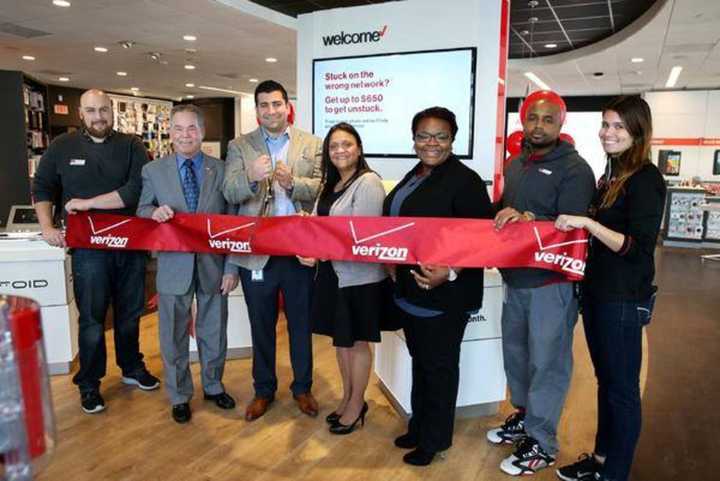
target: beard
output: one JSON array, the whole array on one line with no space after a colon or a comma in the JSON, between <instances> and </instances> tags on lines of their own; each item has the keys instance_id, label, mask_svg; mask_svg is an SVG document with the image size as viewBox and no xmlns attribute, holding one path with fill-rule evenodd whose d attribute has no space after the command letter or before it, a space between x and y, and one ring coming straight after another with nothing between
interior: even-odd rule
<instances>
[{"instance_id":1,"label":"beard","mask_svg":"<svg viewBox=\"0 0 720 481\"><path fill-rule=\"evenodd\" d=\"M532 142L534 141L528 139L527 141L529 146L534 150L544 149L552 146L556 144L558 140L556 137L555 139L551 139L546 141L540 142Z\"/></svg>"},{"instance_id":2,"label":"beard","mask_svg":"<svg viewBox=\"0 0 720 481\"><path fill-rule=\"evenodd\" d=\"M92 125L85 124L85 128L90 135L94 137L100 138L104 138L108 136L112 129L112 122L94 122Z\"/></svg>"}]
</instances>

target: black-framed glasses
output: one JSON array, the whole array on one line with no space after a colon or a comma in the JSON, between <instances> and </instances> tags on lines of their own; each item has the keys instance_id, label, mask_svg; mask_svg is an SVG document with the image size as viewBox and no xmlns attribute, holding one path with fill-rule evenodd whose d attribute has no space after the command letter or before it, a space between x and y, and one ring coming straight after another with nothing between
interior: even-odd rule
<instances>
[{"instance_id":1,"label":"black-framed glasses","mask_svg":"<svg viewBox=\"0 0 720 481\"><path fill-rule=\"evenodd\" d=\"M441 132L433 134L426 132L417 132L414 138L416 142L426 143L433 139L439 143L445 143L451 141L451 135L445 132Z\"/></svg>"}]
</instances>

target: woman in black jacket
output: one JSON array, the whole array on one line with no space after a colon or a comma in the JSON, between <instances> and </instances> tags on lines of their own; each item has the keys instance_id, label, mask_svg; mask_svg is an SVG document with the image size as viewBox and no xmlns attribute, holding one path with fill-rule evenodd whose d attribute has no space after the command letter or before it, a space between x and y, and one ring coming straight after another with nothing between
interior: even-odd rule
<instances>
[{"instance_id":1,"label":"woman in black jacket","mask_svg":"<svg viewBox=\"0 0 720 481\"><path fill-rule=\"evenodd\" d=\"M594 453L582 455L577 463L557 469L558 476L565 481L593 479L627 481L641 427L641 408L639 377L642 360L642 328L650 322L655 299L654 272L654 251L662 217L666 188L662 175L649 159L652 128L650 107L639 97L618 97L603 110L603 120L599 135L608 159L607 173L600 179L598 192L591 209L593 218L561 215L556 222L556 228L565 231L582 227L592 235L585 277L582 287L582 309L585 332L598 383L598 423Z\"/></svg>"},{"instance_id":2,"label":"woman in black jacket","mask_svg":"<svg viewBox=\"0 0 720 481\"><path fill-rule=\"evenodd\" d=\"M405 463L421 466L430 464L437 452L448 449L451 445L459 377L459 363L460 347L469 314L481 308L483 291L483 270L472 268L465 269L420 264L416 266L402 265L387 265L395 286L395 302L404 316L404 332L409 352L412 358L412 384L411 401L412 413L407 433L395 439L395 446L412 450L403 457ZM485 184L478 174L463 164L452 152L452 144L458 129L454 113L442 107L433 107L417 113L412 122L414 149L420 161L400 182L385 199L383 213L387 216L480 218L492 218L492 208Z\"/></svg>"}]
</instances>

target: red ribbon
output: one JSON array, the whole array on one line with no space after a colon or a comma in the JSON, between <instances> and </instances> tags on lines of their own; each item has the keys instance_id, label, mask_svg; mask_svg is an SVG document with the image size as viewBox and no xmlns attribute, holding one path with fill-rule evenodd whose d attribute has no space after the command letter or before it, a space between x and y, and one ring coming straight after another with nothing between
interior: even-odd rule
<instances>
[{"instance_id":1,"label":"red ribbon","mask_svg":"<svg viewBox=\"0 0 720 481\"><path fill-rule=\"evenodd\" d=\"M561 272L568 280L579 280L583 277L588 238L582 229L566 233L556 230L552 222L544 221L511 224L496 232L493 220L442 218L383 217L311 217L305 216L257 217L199 214L177 214L168 223L158 223L150 219L93 213L81 213L68 216L67 242L70 247L85 248L249 254L288 256L295 255L325 259L366 262L449 265L459 267L535 267Z\"/></svg>"}]
</instances>

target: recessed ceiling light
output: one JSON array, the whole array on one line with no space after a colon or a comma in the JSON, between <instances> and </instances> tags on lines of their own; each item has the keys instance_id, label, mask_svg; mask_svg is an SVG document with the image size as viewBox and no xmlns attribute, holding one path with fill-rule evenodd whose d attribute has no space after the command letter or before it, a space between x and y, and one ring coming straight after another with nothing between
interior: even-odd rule
<instances>
[{"instance_id":1,"label":"recessed ceiling light","mask_svg":"<svg viewBox=\"0 0 720 481\"><path fill-rule=\"evenodd\" d=\"M70 7L71 5L71 3L69 1L65 0L53 0L53 5L60 7Z\"/></svg>"},{"instance_id":2,"label":"recessed ceiling light","mask_svg":"<svg viewBox=\"0 0 720 481\"><path fill-rule=\"evenodd\" d=\"M65 82L69 82L70 80L70 78L69 77L61 76L62 77L58 77L58 81Z\"/></svg>"},{"instance_id":3,"label":"recessed ceiling light","mask_svg":"<svg viewBox=\"0 0 720 481\"><path fill-rule=\"evenodd\" d=\"M134 92L136 92L140 90L138 87L131 87L130 90Z\"/></svg>"},{"instance_id":4,"label":"recessed ceiling light","mask_svg":"<svg viewBox=\"0 0 720 481\"><path fill-rule=\"evenodd\" d=\"M260 81L256 78L250 78L248 81L252 83L256 83Z\"/></svg>"},{"instance_id":5,"label":"recessed ceiling light","mask_svg":"<svg viewBox=\"0 0 720 481\"><path fill-rule=\"evenodd\" d=\"M185 51L188 54L193 54L197 53L197 49L195 48L186 48Z\"/></svg>"},{"instance_id":6,"label":"recessed ceiling light","mask_svg":"<svg viewBox=\"0 0 720 481\"><path fill-rule=\"evenodd\" d=\"M266 62L271 63L276 63L278 61L277 58L271 57L269 57L265 59Z\"/></svg>"},{"instance_id":7,"label":"recessed ceiling light","mask_svg":"<svg viewBox=\"0 0 720 481\"><path fill-rule=\"evenodd\" d=\"M108 50L106 47L99 46L95 46L94 49L95 52L105 53L109 51Z\"/></svg>"},{"instance_id":8,"label":"recessed ceiling light","mask_svg":"<svg viewBox=\"0 0 720 481\"><path fill-rule=\"evenodd\" d=\"M191 88L195 87L195 84L193 83L186 83L185 86L189 88Z\"/></svg>"},{"instance_id":9,"label":"recessed ceiling light","mask_svg":"<svg viewBox=\"0 0 720 481\"><path fill-rule=\"evenodd\" d=\"M121 41L117 43L126 49L129 49L135 46L135 42L127 40L125 41Z\"/></svg>"},{"instance_id":10,"label":"recessed ceiling light","mask_svg":"<svg viewBox=\"0 0 720 481\"><path fill-rule=\"evenodd\" d=\"M127 72L121 71L119 71L115 73L117 74L115 75L119 76L123 76L123 77L128 75Z\"/></svg>"},{"instance_id":11,"label":"recessed ceiling light","mask_svg":"<svg viewBox=\"0 0 720 481\"><path fill-rule=\"evenodd\" d=\"M196 67L194 65L190 64L186 64L184 67L185 69L190 70L194 70Z\"/></svg>"},{"instance_id":12,"label":"recessed ceiling light","mask_svg":"<svg viewBox=\"0 0 720 481\"><path fill-rule=\"evenodd\" d=\"M545 90L551 90L551 88L536 75L532 72L525 72L524 75L536 85L542 89Z\"/></svg>"},{"instance_id":13,"label":"recessed ceiling light","mask_svg":"<svg viewBox=\"0 0 720 481\"><path fill-rule=\"evenodd\" d=\"M555 43L549 43L544 45L544 47L548 49L553 49L557 48L558 45Z\"/></svg>"},{"instance_id":14,"label":"recessed ceiling light","mask_svg":"<svg viewBox=\"0 0 720 481\"><path fill-rule=\"evenodd\" d=\"M28 55L24 55L23 57L22 55L22 59L28 61L34 61L36 58L33 56Z\"/></svg>"},{"instance_id":15,"label":"recessed ceiling light","mask_svg":"<svg viewBox=\"0 0 720 481\"><path fill-rule=\"evenodd\" d=\"M635 57L631 59L632 64L633 63L640 63L644 62L644 58L636 57Z\"/></svg>"},{"instance_id":16,"label":"recessed ceiling light","mask_svg":"<svg viewBox=\"0 0 720 481\"><path fill-rule=\"evenodd\" d=\"M675 87L676 84L679 76L683 69L683 67L681 66L674 66L671 71L665 86L667 88L671 88Z\"/></svg>"},{"instance_id":17,"label":"recessed ceiling light","mask_svg":"<svg viewBox=\"0 0 720 481\"><path fill-rule=\"evenodd\" d=\"M189 41L196 41L197 39L198 38L194 35L184 35L183 38L184 40Z\"/></svg>"},{"instance_id":18,"label":"recessed ceiling light","mask_svg":"<svg viewBox=\"0 0 720 481\"><path fill-rule=\"evenodd\" d=\"M195 98L194 95L186 95L185 97L188 99L193 99Z\"/></svg>"}]
</instances>

